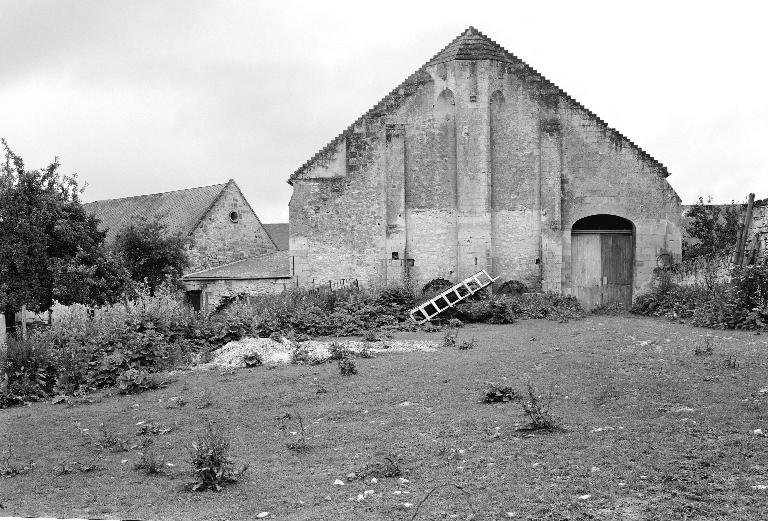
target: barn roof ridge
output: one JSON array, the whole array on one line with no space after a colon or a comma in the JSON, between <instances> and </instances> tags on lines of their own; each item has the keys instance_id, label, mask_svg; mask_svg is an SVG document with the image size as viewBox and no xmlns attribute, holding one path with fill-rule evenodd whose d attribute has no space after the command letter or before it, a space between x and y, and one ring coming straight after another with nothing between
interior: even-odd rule
<instances>
[{"instance_id":1,"label":"barn roof ridge","mask_svg":"<svg viewBox=\"0 0 768 521\"><path fill-rule=\"evenodd\" d=\"M100 220L100 228L107 228L107 240L112 241L121 228L138 218L158 219L167 225L169 233L179 233L186 235L191 234L229 185L238 185L231 179L224 183L118 198L98 200L82 204L85 210Z\"/></svg>"},{"instance_id":2,"label":"barn roof ridge","mask_svg":"<svg viewBox=\"0 0 768 521\"><path fill-rule=\"evenodd\" d=\"M474 27L470 26L434 55L418 69L382 98L371 108L319 150L290 176L287 182L291 184L304 171L316 161L330 152L345 137L353 133L356 127L362 124L369 117L376 114L377 110L402 92L407 85L419 75L425 73L428 66L455 60L496 60L517 65L514 73L533 74L536 80L541 82L547 87L553 89L569 103L616 137L613 141L617 143L624 141L635 150L639 157L649 162L658 169L664 178L670 175L666 166L615 128L608 125L605 121L572 97L563 89L552 82L537 70ZM470 39L481 44L472 46Z\"/></svg>"}]
</instances>

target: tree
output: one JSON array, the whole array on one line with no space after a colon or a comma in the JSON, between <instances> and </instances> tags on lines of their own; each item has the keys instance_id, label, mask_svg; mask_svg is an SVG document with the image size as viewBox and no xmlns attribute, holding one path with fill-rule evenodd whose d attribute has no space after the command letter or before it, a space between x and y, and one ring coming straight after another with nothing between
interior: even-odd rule
<instances>
[{"instance_id":1,"label":"tree","mask_svg":"<svg viewBox=\"0 0 768 521\"><path fill-rule=\"evenodd\" d=\"M737 204L725 205L712 205L710 197L706 204L701 196L697 202L687 213L688 221L685 226L687 238L682 241L683 259L688 259L704 255L717 253L733 249L737 241L742 211L742 206Z\"/></svg>"},{"instance_id":2,"label":"tree","mask_svg":"<svg viewBox=\"0 0 768 521\"><path fill-rule=\"evenodd\" d=\"M15 154L3 138L2 143L5 160L0 166L0 308L9 311L25 306L36 311L48 309L55 300L66 305L77 302L89 305L98 305L119 300L128 281L127 273L104 246L105 233L98 230L98 220L86 213L79 199L83 190L79 187L76 176L60 175L58 157L43 170L27 170L21 157Z\"/></svg>"},{"instance_id":3,"label":"tree","mask_svg":"<svg viewBox=\"0 0 768 521\"><path fill-rule=\"evenodd\" d=\"M118 232L115 239L115 250L128 270L132 279L137 282L146 282L152 295L159 285L169 280L177 284L185 268L189 267L189 262L186 252L186 239L179 234L170 233L166 224L156 219L151 220L142 219L133 222Z\"/></svg>"}]
</instances>

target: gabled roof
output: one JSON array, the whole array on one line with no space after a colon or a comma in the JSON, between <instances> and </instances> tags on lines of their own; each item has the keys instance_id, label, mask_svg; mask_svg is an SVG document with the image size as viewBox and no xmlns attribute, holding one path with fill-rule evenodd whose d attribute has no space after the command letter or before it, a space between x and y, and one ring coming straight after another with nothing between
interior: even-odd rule
<instances>
[{"instance_id":1,"label":"gabled roof","mask_svg":"<svg viewBox=\"0 0 768 521\"><path fill-rule=\"evenodd\" d=\"M284 251L289 249L289 223L264 223L262 225L279 250Z\"/></svg>"},{"instance_id":2,"label":"gabled roof","mask_svg":"<svg viewBox=\"0 0 768 521\"><path fill-rule=\"evenodd\" d=\"M169 233L187 235L195 229L229 184L235 184L233 179L227 183L167 192L123 198L96 201L82 205L87 211L101 221L99 228L108 230L107 241L111 241L121 229L138 219L158 220L168 226Z\"/></svg>"},{"instance_id":3,"label":"gabled roof","mask_svg":"<svg viewBox=\"0 0 768 521\"><path fill-rule=\"evenodd\" d=\"M512 65L511 72L530 84L537 84L540 89L550 91L562 98L574 108L581 111L611 135L611 140L617 147L625 144L633 149L639 158L649 162L665 177L670 176L667 168L644 150L608 124L522 60L471 26L462 33L388 94L373 107L313 156L290 176L288 183L292 184L295 179L316 161L328 156L336 148L340 141L353 133L355 128L361 125L365 119L380 116L388 109L399 105L405 97L415 92L419 85L429 80L430 76L426 69L430 66L455 60L493 60Z\"/></svg>"},{"instance_id":4,"label":"gabled roof","mask_svg":"<svg viewBox=\"0 0 768 521\"><path fill-rule=\"evenodd\" d=\"M287 251L277 251L264 254L259 256L241 260L193 273L184 276L182 280L241 280L287 278L291 278L290 263L290 257Z\"/></svg>"}]
</instances>

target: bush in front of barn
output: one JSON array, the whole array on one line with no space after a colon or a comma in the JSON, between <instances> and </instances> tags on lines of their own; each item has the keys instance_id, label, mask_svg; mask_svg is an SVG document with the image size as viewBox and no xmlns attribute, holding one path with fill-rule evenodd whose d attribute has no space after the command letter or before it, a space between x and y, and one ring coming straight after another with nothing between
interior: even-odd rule
<instances>
[{"instance_id":1,"label":"bush in front of barn","mask_svg":"<svg viewBox=\"0 0 768 521\"><path fill-rule=\"evenodd\" d=\"M668 274L658 271L653 289L635 298L633 305L633 312L645 315L682 319L690 318L693 325L718 329L732 329L763 330L768 329L768 263L758 265L735 267L730 271L730 282L716 284L706 287L702 285L683 286L670 282Z\"/></svg>"}]
</instances>

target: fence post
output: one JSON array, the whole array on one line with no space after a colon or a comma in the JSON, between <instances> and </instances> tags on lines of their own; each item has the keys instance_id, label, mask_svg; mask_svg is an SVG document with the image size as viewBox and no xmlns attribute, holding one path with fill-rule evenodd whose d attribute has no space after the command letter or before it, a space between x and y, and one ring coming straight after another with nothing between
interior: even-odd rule
<instances>
[{"instance_id":1,"label":"fence post","mask_svg":"<svg viewBox=\"0 0 768 521\"><path fill-rule=\"evenodd\" d=\"M22 305L21 310L21 337L23 341L27 341L27 309L26 305Z\"/></svg>"},{"instance_id":2,"label":"fence post","mask_svg":"<svg viewBox=\"0 0 768 521\"><path fill-rule=\"evenodd\" d=\"M0 353L4 353L6 346L6 327L5 314L0 312Z\"/></svg>"}]
</instances>

